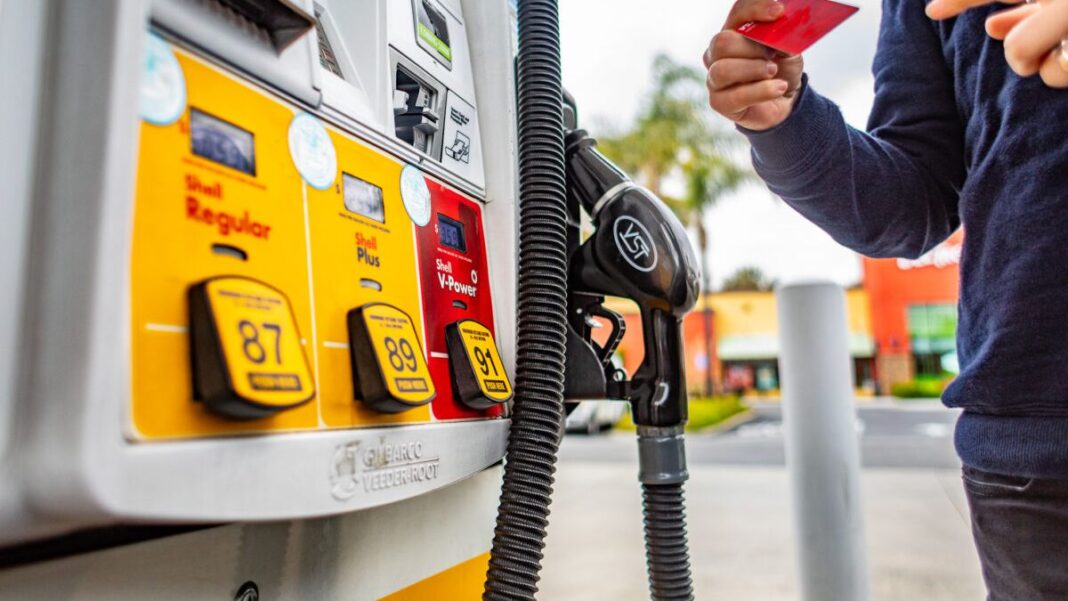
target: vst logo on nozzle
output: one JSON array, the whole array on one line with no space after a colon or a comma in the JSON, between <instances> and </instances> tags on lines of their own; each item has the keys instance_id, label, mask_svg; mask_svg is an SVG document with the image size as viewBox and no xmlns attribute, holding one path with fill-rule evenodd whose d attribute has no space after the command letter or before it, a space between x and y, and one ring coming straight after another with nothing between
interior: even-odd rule
<instances>
[{"instance_id":1,"label":"vst logo on nozzle","mask_svg":"<svg viewBox=\"0 0 1068 601\"><path fill-rule=\"evenodd\" d=\"M617 218L613 225L614 239L618 250L629 265L642 272L648 272L653 270L657 263L657 252L651 236L647 229L638 220L626 215Z\"/></svg>"}]
</instances>

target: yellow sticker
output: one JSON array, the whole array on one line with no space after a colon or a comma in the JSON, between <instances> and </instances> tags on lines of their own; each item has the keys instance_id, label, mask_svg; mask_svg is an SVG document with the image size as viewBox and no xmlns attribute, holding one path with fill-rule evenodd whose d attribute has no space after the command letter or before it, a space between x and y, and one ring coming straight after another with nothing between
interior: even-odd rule
<instances>
[{"instance_id":1,"label":"yellow sticker","mask_svg":"<svg viewBox=\"0 0 1068 601\"><path fill-rule=\"evenodd\" d=\"M472 320L466 320L457 324L458 330L471 366L475 374L479 387L484 396L494 401L503 402L509 400L512 395L512 390L492 334L484 325Z\"/></svg>"},{"instance_id":2,"label":"yellow sticker","mask_svg":"<svg viewBox=\"0 0 1068 601\"><path fill-rule=\"evenodd\" d=\"M429 402L436 394L416 331L409 316L394 306L381 303L364 306L362 310L362 317L378 363L382 378L391 397L406 404L414 405Z\"/></svg>"},{"instance_id":3,"label":"yellow sticker","mask_svg":"<svg viewBox=\"0 0 1068 601\"><path fill-rule=\"evenodd\" d=\"M286 296L278 290L258 281L241 277L219 277L206 282L206 293L222 353L233 391L241 398L256 404L271 406L290 406L310 399L314 394L314 385L293 312Z\"/></svg>"}]
</instances>

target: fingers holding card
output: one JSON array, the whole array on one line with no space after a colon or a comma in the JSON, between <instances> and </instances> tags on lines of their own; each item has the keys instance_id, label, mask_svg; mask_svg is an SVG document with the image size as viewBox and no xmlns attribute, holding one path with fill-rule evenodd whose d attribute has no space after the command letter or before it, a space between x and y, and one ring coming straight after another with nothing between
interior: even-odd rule
<instances>
[{"instance_id":1,"label":"fingers holding card","mask_svg":"<svg viewBox=\"0 0 1068 601\"><path fill-rule=\"evenodd\" d=\"M829 0L782 0L784 9L781 17L771 22L750 21L740 25L735 29L742 35L763 45L787 54L800 54L859 10L857 7Z\"/></svg>"}]
</instances>

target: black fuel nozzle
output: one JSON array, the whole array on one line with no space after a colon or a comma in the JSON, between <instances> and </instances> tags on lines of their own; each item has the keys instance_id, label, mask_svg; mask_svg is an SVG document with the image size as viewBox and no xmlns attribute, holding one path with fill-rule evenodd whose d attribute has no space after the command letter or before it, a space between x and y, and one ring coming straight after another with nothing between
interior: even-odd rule
<instances>
[{"instance_id":1,"label":"black fuel nozzle","mask_svg":"<svg viewBox=\"0 0 1068 601\"><path fill-rule=\"evenodd\" d=\"M633 300L639 306L642 323L645 355L627 390L636 426L670 427L683 425L687 418L687 396L681 319L697 302L700 276L694 252L680 221L660 199L631 180L595 148L596 142L582 129L569 132L565 139L567 185L569 205L575 212L580 205L590 217L595 230L588 240L573 247L569 277L574 294L619 296Z\"/></svg>"},{"instance_id":2,"label":"black fuel nozzle","mask_svg":"<svg viewBox=\"0 0 1068 601\"><path fill-rule=\"evenodd\" d=\"M648 571L651 599L693 599L684 516L683 486L688 477L685 455L684 428L688 415L682 318L697 302L700 278L696 258L682 224L658 197L637 185L595 148L596 142L582 130L572 130L565 137L565 164L568 204L572 225L569 234L569 296L570 326L565 391L600 386L608 395L630 400L633 420L637 427L639 478L642 486ZM605 294L632 299L640 308L645 356L630 382L620 381L621 370L609 370L607 356L623 336L621 327L614 328L604 346L594 343L590 334L590 315L605 311L603 304ZM581 211L587 212L595 229L586 241L579 243ZM600 359L606 378L597 381L596 370L581 367Z\"/></svg>"}]
</instances>

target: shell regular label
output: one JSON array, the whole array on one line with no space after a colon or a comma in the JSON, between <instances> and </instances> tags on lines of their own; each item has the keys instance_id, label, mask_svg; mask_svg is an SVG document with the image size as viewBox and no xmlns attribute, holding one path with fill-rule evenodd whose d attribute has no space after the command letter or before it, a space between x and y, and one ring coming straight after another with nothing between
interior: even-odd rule
<instances>
[{"instance_id":1,"label":"shell regular label","mask_svg":"<svg viewBox=\"0 0 1068 601\"><path fill-rule=\"evenodd\" d=\"M235 277L223 277L209 281L206 287L207 296L215 328L233 390L243 399L263 405L288 406L307 400L314 394L314 387L309 367L301 343L301 338L289 301L283 293L265 284L251 279Z\"/></svg>"},{"instance_id":2,"label":"shell regular label","mask_svg":"<svg viewBox=\"0 0 1068 601\"><path fill-rule=\"evenodd\" d=\"M362 317L376 357L384 382L392 398L410 404L426 403L435 396L435 391L416 331L409 316L399 309L388 304L376 304L366 307L362 312Z\"/></svg>"},{"instance_id":3,"label":"shell regular label","mask_svg":"<svg viewBox=\"0 0 1068 601\"><path fill-rule=\"evenodd\" d=\"M512 390L492 334L486 327L477 322L470 320L466 320L457 325L467 355L476 377L480 389L484 396L494 401L503 402L509 400L512 395Z\"/></svg>"}]
</instances>

